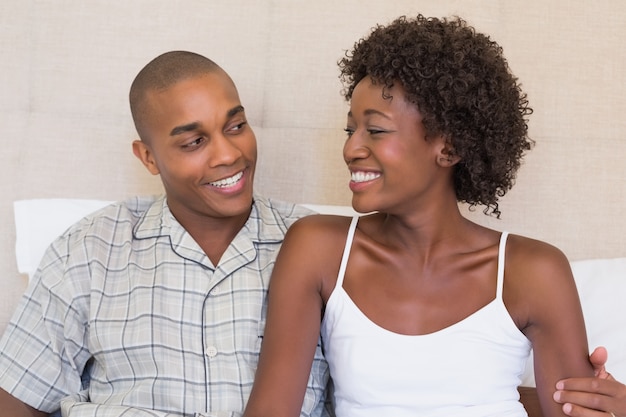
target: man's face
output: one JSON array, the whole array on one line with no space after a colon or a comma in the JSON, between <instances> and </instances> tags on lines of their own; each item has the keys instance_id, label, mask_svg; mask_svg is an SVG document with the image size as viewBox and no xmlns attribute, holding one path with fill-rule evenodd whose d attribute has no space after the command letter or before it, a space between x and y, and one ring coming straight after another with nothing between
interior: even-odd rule
<instances>
[{"instance_id":1,"label":"man's face","mask_svg":"<svg viewBox=\"0 0 626 417\"><path fill-rule=\"evenodd\" d=\"M257 153L255 136L247 121L235 86L228 76L220 71L183 80L164 90L152 90L147 93L146 110L141 124L143 141L134 141L133 148L135 154L153 174L160 174L165 189L170 210L181 221L185 218L199 216L219 218L248 215L252 203L253 181Z\"/></svg>"}]
</instances>

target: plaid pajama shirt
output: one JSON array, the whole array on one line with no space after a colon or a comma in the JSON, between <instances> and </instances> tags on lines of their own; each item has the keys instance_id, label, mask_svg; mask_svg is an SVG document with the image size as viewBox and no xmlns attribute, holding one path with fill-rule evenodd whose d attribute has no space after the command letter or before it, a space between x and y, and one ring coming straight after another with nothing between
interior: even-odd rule
<instances>
[{"instance_id":1,"label":"plaid pajama shirt","mask_svg":"<svg viewBox=\"0 0 626 417\"><path fill-rule=\"evenodd\" d=\"M63 414L74 416L237 416L242 414L252 385L265 323L265 296L276 255L288 226L308 212L291 204L256 197L249 220L228 248L216 267L171 214L164 197L154 198L137 198L109 206L82 220L57 239L47 251L34 278L0 342L0 387L38 409L53 413L63 403ZM318 416L323 413L324 391L328 378L327 366L318 345L301 416Z\"/></svg>"}]
</instances>

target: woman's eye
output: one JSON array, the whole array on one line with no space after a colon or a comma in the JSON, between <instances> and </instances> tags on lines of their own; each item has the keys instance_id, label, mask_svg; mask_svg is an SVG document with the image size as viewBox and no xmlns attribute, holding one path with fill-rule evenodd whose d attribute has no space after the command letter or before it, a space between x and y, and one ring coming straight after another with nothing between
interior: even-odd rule
<instances>
[{"instance_id":1,"label":"woman's eye","mask_svg":"<svg viewBox=\"0 0 626 417\"><path fill-rule=\"evenodd\" d=\"M380 133L385 133L385 131L377 129L368 129L368 133L371 135L382 134Z\"/></svg>"},{"instance_id":2,"label":"woman's eye","mask_svg":"<svg viewBox=\"0 0 626 417\"><path fill-rule=\"evenodd\" d=\"M350 137L353 135L354 131L352 128L346 128L345 127L344 132L346 132L347 136Z\"/></svg>"}]
</instances>

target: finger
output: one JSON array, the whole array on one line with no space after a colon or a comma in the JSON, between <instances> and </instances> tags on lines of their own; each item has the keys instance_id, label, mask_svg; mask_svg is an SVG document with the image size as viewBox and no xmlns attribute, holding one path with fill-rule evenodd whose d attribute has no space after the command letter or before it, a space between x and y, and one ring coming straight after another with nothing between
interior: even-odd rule
<instances>
[{"instance_id":1,"label":"finger","mask_svg":"<svg viewBox=\"0 0 626 417\"><path fill-rule=\"evenodd\" d=\"M589 357L589 360L593 367L595 376L601 378L605 378L609 375L606 371L605 365L608 358L608 354L607 349L601 346L594 349L594 350Z\"/></svg>"},{"instance_id":2,"label":"finger","mask_svg":"<svg viewBox=\"0 0 626 417\"><path fill-rule=\"evenodd\" d=\"M584 408L604 411L610 409L609 407L612 403L612 398L604 395L600 395L586 392L574 391L558 391L554 393L553 397L556 402L563 404L567 404Z\"/></svg>"},{"instance_id":3,"label":"finger","mask_svg":"<svg viewBox=\"0 0 626 417\"><path fill-rule=\"evenodd\" d=\"M595 376L602 379L607 379L611 377L609 373L607 372L605 366L597 367L594 364L594 376Z\"/></svg>"},{"instance_id":4,"label":"finger","mask_svg":"<svg viewBox=\"0 0 626 417\"><path fill-rule=\"evenodd\" d=\"M565 403L562 408L564 413L569 416L574 417L607 417L607 412L601 411L586 408L575 404ZM608 417L611 417L609 413Z\"/></svg>"},{"instance_id":5,"label":"finger","mask_svg":"<svg viewBox=\"0 0 626 417\"><path fill-rule=\"evenodd\" d=\"M601 366L605 365L606 362L608 358L608 352L605 347L601 346L595 348L593 352L591 353L589 358L591 363L595 365Z\"/></svg>"},{"instance_id":6,"label":"finger","mask_svg":"<svg viewBox=\"0 0 626 417\"><path fill-rule=\"evenodd\" d=\"M583 378L569 378L557 382L556 387L558 391L569 392L595 393L604 395L605 396L618 396L623 388L622 384L612 379L605 379L589 377Z\"/></svg>"}]
</instances>

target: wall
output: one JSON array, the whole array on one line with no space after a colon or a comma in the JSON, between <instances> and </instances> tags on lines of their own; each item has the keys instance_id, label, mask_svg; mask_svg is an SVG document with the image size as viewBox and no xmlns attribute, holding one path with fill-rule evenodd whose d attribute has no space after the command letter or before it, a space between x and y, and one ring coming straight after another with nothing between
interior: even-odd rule
<instances>
[{"instance_id":1,"label":"wall","mask_svg":"<svg viewBox=\"0 0 626 417\"><path fill-rule=\"evenodd\" d=\"M171 49L195 50L216 60L234 77L259 142L260 161L257 176L257 189L265 194L293 201L348 205L347 175L341 156L346 107L341 97L336 62L349 47L376 23L384 23L401 14L460 15L480 30L491 34L503 47L514 72L520 78L535 110L531 123L531 136L538 142L519 173L517 185L502 202L502 220L487 219L480 210L467 215L493 227L540 238L560 246L571 259L626 256L623 243L626 225L621 213L626 201L626 139L626 50L621 42L626 36L626 3L616 0L590 2L582 0L477 1L375 0L257 0L187 0L181 3L164 0L4 1L0 4L0 182L0 229L2 233L0 256L0 330L4 327L27 280L16 272L12 201L27 198L58 197L120 199L130 195L158 193L161 189L158 179L150 176L132 154L130 144L135 137L127 103L127 89L138 70L154 56Z\"/></svg>"}]
</instances>

